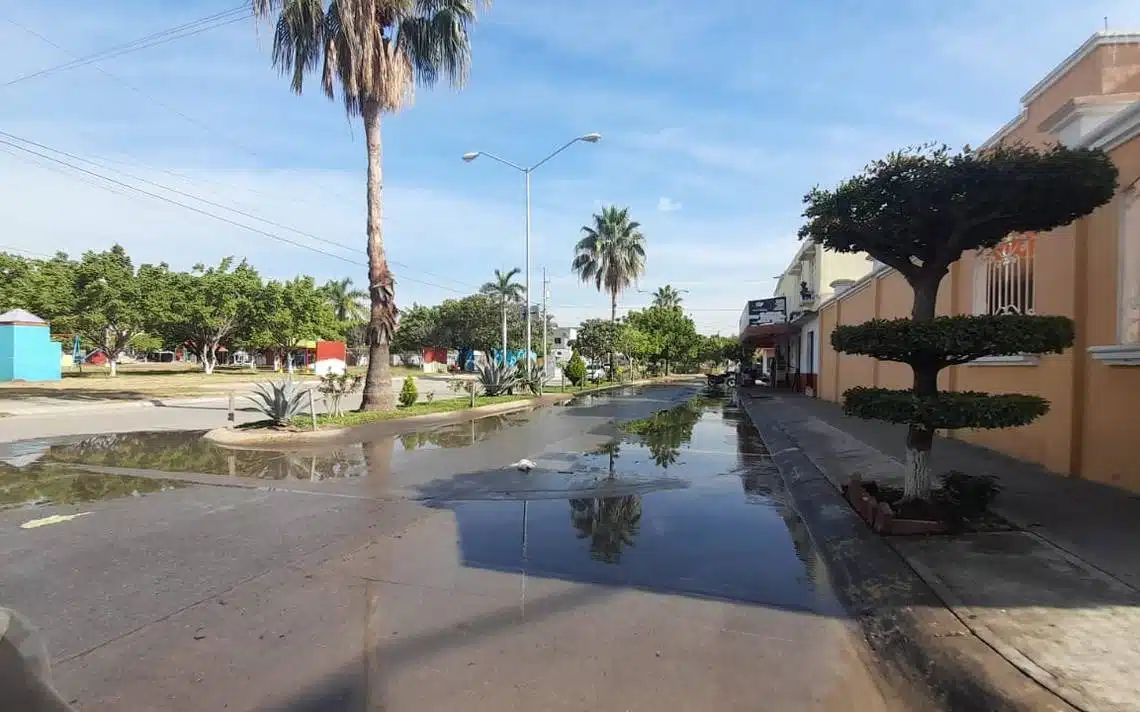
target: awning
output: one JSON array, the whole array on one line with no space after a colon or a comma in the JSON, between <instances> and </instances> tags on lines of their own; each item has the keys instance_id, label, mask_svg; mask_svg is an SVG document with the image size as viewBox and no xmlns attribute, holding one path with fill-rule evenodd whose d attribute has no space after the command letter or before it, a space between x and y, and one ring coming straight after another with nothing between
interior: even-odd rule
<instances>
[{"instance_id":1,"label":"awning","mask_svg":"<svg viewBox=\"0 0 1140 712\"><path fill-rule=\"evenodd\" d=\"M759 325L751 325L744 328L740 335L740 342L746 347L756 348L776 345L775 341L779 337L798 332L800 327L785 322Z\"/></svg>"}]
</instances>

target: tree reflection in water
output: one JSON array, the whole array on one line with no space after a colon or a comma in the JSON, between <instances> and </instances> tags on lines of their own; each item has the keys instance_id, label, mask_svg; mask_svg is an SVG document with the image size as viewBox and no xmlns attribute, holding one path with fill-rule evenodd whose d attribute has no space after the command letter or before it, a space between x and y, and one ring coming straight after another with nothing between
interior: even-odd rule
<instances>
[{"instance_id":1,"label":"tree reflection in water","mask_svg":"<svg viewBox=\"0 0 1140 712\"><path fill-rule=\"evenodd\" d=\"M44 504L63 505L102 500L161 491L184 485L176 481L141 477L106 475L87 473L56 465L44 465L36 464L22 469L0 464L0 509L28 504Z\"/></svg>"},{"instance_id":2,"label":"tree reflection in water","mask_svg":"<svg viewBox=\"0 0 1140 712\"><path fill-rule=\"evenodd\" d=\"M648 418L632 421L623 426L624 430L639 437L642 443L649 449L652 459L659 467L666 468L675 463L680 455L680 448L692 439L694 426L700 419L705 410L706 400L695 398L675 408L658 412Z\"/></svg>"},{"instance_id":3,"label":"tree reflection in water","mask_svg":"<svg viewBox=\"0 0 1140 712\"><path fill-rule=\"evenodd\" d=\"M639 530L642 509L640 496L632 494L618 497L594 498L579 498L570 500L570 517L573 527L577 530L579 539L590 539L590 558L609 564L618 564L624 547L632 547Z\"/></svg>"},{"instance_id":4,"label":"tree reflection in water","mask_svg":"<svg viewBox=\"0 0 1140 712\"><path fill-rule=\"evenodd\" d=\"M520 416L514 415L509 416L501 415L474 419L465 423L459 423L419 432L409 433L398 436L403 450L408 451L431 447L446 448L458 448L470 446L502 430L526 422Z\"/></svg>"}]
</instances>

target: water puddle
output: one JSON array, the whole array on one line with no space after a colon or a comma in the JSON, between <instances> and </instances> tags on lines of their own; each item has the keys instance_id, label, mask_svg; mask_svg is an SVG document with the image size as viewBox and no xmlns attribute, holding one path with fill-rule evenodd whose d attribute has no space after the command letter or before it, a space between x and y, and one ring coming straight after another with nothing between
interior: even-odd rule
<instances>
[{"instance_id":1,"label":"water puddle","mask_svg":"<svg viewBox=\"0 0 1140 712\"><path fill-rule=\"evenodd\" d=\"M459 476L430 483L420 492L431 505L452 510L458 523L461 557L466 566L592 583L628 586L657 591L741 601L835 614L834 599L823 591L827 586L804 525L787 502L779 474L755 431L733 402L722 399L698 398L647 418L620 424L618 436L572 461L526 473L499 471Z\"/></svg>"},{"instance_id":2,"label":"water puddle","mask_svg":"<svg viewBox=\"0 0 1140 712\"><path fill-rule=\"evenodd\" d=\"M463 423L458 423L424 431L397 436L397 440L404 451L412 451L430 449L447 449L467 447L475 444L505 429L517 426L527 421L528 416L524 414L507 414L476 419Z\"/></svg>"},{"instance_id":3,"label":"water puddle","mask_svg":"<svg viewBox=\"0 0 1140 712\"><path fill-rule=\"evenodd\" d=\"M142 495L174 489L185 485L177 481L144 477L95 474L60 465L34 463L20 468L3 461L0 465L0 510L18 507L44 505L65 505Z\"/></svg>"}]
</instances>

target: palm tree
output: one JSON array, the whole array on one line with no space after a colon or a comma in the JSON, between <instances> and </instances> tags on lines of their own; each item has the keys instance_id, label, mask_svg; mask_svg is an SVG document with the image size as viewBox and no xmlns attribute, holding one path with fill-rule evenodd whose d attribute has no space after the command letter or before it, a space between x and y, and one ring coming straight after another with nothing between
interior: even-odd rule
<instances>
[{"instance_id":1,"label":"palm tree","mask_svg":"<svg viewBox=\"0 0 1140 712\"><path fill-rule=\"evenodd\" d=\"M468 30L475 20L476 5L490 6L490 0L326 0L281 0L252 0L253 12L262 19L276 15L272 57L274 66L291 78L291 90L301 95L306 76L320 70L323 92L332 100L339 92L348 116L362 118L367 148L367 245L370 310L365 336L369 357L361 410L387 410L395 408L391 379L389 345L396 328L398 313L395 301L395 281L387 262L382 234L382 166L381 115L399 111L411 104L416 86L435 86L442 78L457 90L465 84L472 58Z\"/></svg>"},{"instance_id":2,"label":"palm tree","mask_svg":"<svg viewBox=\"0 0 1140 712\"><path fill-rule=\"evenodd\" d=\"M500 301L502 318L502 355L503 363L506 363L508 343L507 316L508 307L513 304L518 304L523 300L524 286L518 282L514 281L514 277L522 272L517 266L505 273L497 269L494 273L495 279L484 284L480 289L481 293L496 298Z\"/></svg>"},{"instance_id":3,"label":"palm tree","mask_svg":"<svg viewBox=\"0 0 1140 712\"><path fill-rule=\"evenodd\" d=\"M321 288L333 308L337 319L342 322L349 321L353 322L362 321L367 314L361 302L369 296L364 290L352 288L353 280L348 277L338 280L330 280Z\"/></svg>"},{"instance_id":4,"label":"palm tree","mask_svg":"<svg viewBox=\"0 0 1140 712\"><path fill-rule=\"evenodd\" d=\"M666 284L655 291L652 295L652 306L658 308L679 308L682 302L682 298L679 291L670 285Z\"/></svg>"},{"instance_id":5,"label":"palm tree","mask_svg":"<svg viewBox=\"0 0 1140 712\"><path fill-rule=\"evenodd\" d=\"M593 281L599 291L605 291L611 296L611 321L617 323L617 297L645 272L645 239L638 222L630 219L629 208L619 208L609 206L603 208L601 213L593 214L593 226L582 226L583 236L576 245L572 268L584 283ZM614 356L611 352L611 375L614 368Z\"/></svg>"}]
</instances>

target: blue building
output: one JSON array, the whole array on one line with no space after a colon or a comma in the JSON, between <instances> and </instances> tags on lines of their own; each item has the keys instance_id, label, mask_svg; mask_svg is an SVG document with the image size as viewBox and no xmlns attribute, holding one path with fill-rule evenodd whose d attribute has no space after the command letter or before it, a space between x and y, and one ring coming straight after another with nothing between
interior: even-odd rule
<instances>
[{"instance_id":1,"label":"blue building","mask_svg":"<svg viewBox=\"0 0 1140 712\"><path fill-rule=\"evenodd\" d=\"M14 309L0 315L0 381L49 381L61 379L61 364L62 344L51 340L49 323L24 309Z\"/></svg>"}]
</instances>

